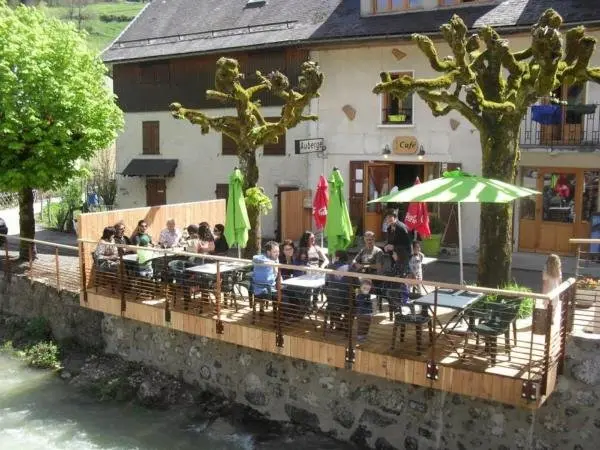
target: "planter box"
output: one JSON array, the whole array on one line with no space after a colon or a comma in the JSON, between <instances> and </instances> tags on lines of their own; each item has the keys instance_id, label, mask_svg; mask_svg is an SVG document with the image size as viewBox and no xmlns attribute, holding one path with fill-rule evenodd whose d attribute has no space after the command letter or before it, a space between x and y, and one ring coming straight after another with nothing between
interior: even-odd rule
<instances>
[{"instance_id":1,"label":"planter box","mask_svg":"<svg viewBox=\"0 0 600 450\"><path fill-rule=\"evenodd\" d=\"M600 304L600 289L591 289L577 288L575 298L575 306L578 308L588 308L596 304Z\"/></svg>"},{"instance_id":2,"label":"planter box","mask_svg":"<svg viewBox=\"0 0 600 450\"><path fill-rule=\"evenodd\" d=\"M428 239L424 239L421 243L421 249L424 254L429 257L435 257L439 256L441 243L441 234L432 234Z\"/></svg>"}]
</instances>

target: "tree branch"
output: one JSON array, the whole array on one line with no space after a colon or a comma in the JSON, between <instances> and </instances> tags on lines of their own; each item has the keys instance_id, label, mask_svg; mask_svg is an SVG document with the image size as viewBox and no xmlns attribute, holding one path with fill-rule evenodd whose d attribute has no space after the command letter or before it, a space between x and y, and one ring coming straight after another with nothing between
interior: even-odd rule
<instances>
[{"instance_id":1,"label":"tree branch","mask_svg":"<svg viewBox=\"0 0 600 450\"><path fill-rule=\"evenodd\" d=\"M437 51L433 42L428 36L417 34L412 34L412 40L416 43L418 47L428 59L432 68L438 72L446 72L455 69L456 65L455 61L448 59L444 61L441 61L438 56Z\"/></svg>"}]
</instances>

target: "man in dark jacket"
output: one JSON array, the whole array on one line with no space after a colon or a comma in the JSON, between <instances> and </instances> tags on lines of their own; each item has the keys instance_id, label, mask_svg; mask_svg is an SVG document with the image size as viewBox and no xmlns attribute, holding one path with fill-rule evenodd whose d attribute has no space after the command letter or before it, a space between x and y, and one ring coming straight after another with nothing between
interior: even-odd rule
<instances>
[{"instance_id":1,"label":"man in dark jacket","mask_svg":"<svg viewBox=\"0 0 600 450\"><path fill-rule=\"evenodd\" d=\"M387 242L383 250L388 253L395 251L402 262L407 262L412 250L412 240L408 229L405 224L398 219L397 212L396 210L388 210L386 213L385 220L388 225Z\"/></svg>"}]
</instances>

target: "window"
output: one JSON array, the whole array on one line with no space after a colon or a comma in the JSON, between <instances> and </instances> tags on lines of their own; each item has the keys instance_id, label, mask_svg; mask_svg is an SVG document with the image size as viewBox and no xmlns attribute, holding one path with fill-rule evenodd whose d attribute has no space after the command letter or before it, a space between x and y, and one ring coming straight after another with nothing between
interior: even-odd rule
<instances>
[{"instance_id":1,"label":"window","mask_svg":"<svg viewBox=\"0 0 600 450\"><path fill-rule=\"evenodd\" d=\"M142 148L142 154L156 155L160 153L160 140L159 125L159 121L143 121L142 124Z\"/></svg>"},{"instance_id":2,"label":"window","mask_svg":"<svg viewBox=\"0 0 600 450\"><path fill-rule=\"evenodd\" d=\"M382 95L382 108L381 123L387 125L413 125L413 94L409 95L402 100L397 99L389 94ZM407 76L411 77L414 75L410 72L398 72L390 74L392 79L396 79L401 76Z\"/></svg>"},{"instance_id":3,"label":"window","mask_svg":"<svg viewBox=\"0 0 600 450\"><path fill-rule=\"evenodd\" d=\"M229 184L227 183L217 183L216 186L215 193L216 199L228 199L229 189Z\"/></svg>"},{"instance_id":4,"label":"window","mask_svg":"<svg viewBox=\"0 0 600 450\"><path fill-rule=\"evenodd\" d=\"M222 155L233 155L233 156L237 155L237 146L236 144L231 138L224 134L222 134Z\"/></svg>"},{"instance_id":5,"label":"window","mask_svg":"<svg viewBox=\"0 0 600 450\"><path fill-rule=\"evenodd\" d=\"M439 0L439 5L442 6L453 6L461 4L476 3L482 1L480 0Z\"/></svg>"},{"instance_id":6,"label":"window","mask_svg":"<svg viewBox=\"0 0 600 450\"><path fill-rule=\"evenodd\" d=\"M263 156L286 156L286 134L284 133L278 137L278 142L274 144L265 144L263 148ZM270 118L265 118L267 121L272 122L279 121L279 117L268 117Z\"/></svg>"},{"instance_id":7,"label":"window","mask_svg":"<svg viewBox=\"0 0 600 450\"><path fill-rule=\"evenodd\" d=\"M400 11L410 9L421 8L423 5L423 0L373 0L373 13L387 12Z\"/></svg>"}]
</instances>

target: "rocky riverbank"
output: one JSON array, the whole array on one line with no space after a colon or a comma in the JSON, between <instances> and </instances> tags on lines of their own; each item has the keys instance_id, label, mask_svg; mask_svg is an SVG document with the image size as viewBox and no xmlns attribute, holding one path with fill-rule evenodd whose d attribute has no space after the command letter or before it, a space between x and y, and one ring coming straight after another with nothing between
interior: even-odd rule
<instances>
[{"instance_id":1,"label":"rocky riverbank","mask_svg":"<svg viewBox=\"0 0 600 450\"><path fill-rule=\"evenodd\" d=\"M97 350L83 348L70 340L59 344L60 351L58 376L71 387L92 397L99 402L111 402L134 403L148 408L174 411L181 418L181 427L194 427L204 432L224 436L242 433L252 436L254 444L262 449L282 449L290 445L294 447L305 446L316 449L349 449L354 447L307 429L300 425L271 421L251 408L234 402L221 391L211 391L183 383L179 380L154 369L138 363L129 362L117 356L101 354ZM25 355L29 348L39 342L53 339L43 319L25 320L16 316L0 315L0 344L4 349L18 355Z\"/></svg>"}]
</instances>

